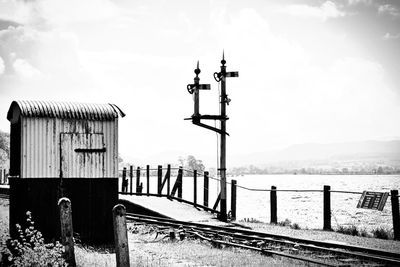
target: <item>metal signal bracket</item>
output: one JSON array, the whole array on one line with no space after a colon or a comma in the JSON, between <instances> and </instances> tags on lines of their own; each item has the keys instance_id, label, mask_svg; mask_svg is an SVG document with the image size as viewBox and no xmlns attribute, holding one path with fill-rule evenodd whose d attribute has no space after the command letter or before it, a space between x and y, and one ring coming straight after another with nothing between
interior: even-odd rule
<instances>
[{"instance_id":1,"label":"metal signal bracket","mask_svg":"<svg viewBox=\"0 0 400 267\"><path fill-rule=\"evenodd\" d=\"M192 120L192 123L196 125L216 132L220 134L225 134L229 135L228 133L224 132L217 128L203 123L202 124L201 120L216 120L225 121L229 119L225 116L215 115L201 115L199 111L199 90L210 90L211 88L210 84L201 84L199 83L200 79L198 75L199 75L201 71L199 67L199 62L197 62L197 65L195 70L194 71L196 75L194 79L194 83L193 84L189 84L187 85L187 89L189 93L194 95L194 113L190 118L186 118L183 120Z\"/></svg>"},{"instance_id":2,"label":"metal signal bracket","mask_svg":"<svg viewBox=\"0 0 400 267\"><path fill-rule=\"evenodd\" d=\"M220 134L221 141L220 144L221 148L220 151L220 165L218 169L220 173L221 191L219 196L220 210L219 220L227 221L226 176L226 135L230 135L226 131L226 122L228 118L226 114L226 106L231 101L226 93L226 77L239 77L239 72L227 72L225 64L226 63L223 52L221 63L220 72L214 72L214 78L217 82L221 82L220 107L220 115L201 115L199 111L199 90L210 90L210 84L199 84L200 79L198 76L201 72L199 68L199 62L197 62L197 67L194 71L196 75L194 79L194 84L188 84L187 89L190 94L194 94L194 114L189 118L184 119L186 120L191 120L193 124L211 130ZM220 120L220 128L213 127L209 125L202 123L201 120ZM216 202L215 209L218 202Z\"/></svg>"}]
</instances>

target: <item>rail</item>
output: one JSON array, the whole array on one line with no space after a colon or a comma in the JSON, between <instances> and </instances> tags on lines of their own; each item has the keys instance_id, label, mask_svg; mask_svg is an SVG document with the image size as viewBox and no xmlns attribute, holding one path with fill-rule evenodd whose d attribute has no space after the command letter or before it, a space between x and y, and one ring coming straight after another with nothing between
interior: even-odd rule
<instances>
[{"instance_id":1,"label":"rail","mask_svg":"<svg viewBox=\"0 0 400 267\"><path fill-rule=\"evenodd\" d=\"M373 249L365 247L347 245L343 244L298 238L290 236L279 235L239 228L234 225L226 226L219 226L175 220L171 219L147 216L136 214L126 213L126 219L134 222L138 224L147 224L160 226L158 232L162 232L168 229L169 233L164 233L168 236L175 236L174 231L178 231L181 237L197 238L209 242L215 246L223 245L236 247L258 251L265 255L286 257L301 261L317 264L323 266L339 266L351 262L358 265L375 265L383 264L386 266L399 266L400 262L400 255L393 252Z\"/></svg>"}]
</instances>

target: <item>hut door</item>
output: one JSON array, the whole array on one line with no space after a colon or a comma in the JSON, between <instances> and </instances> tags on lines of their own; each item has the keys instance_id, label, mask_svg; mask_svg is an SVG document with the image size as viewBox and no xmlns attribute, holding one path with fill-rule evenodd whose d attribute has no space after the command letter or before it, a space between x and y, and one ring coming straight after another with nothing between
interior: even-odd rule
<instances>
[{"instance_id":1,"label":"hut door","mask_svg":"<svg viewBox=\"0 0 400 267\"><path fill-rule=\"evenodd\" d=\"M61 133L61 175L65 178L97 178L105 176L104 159L106 150L105 148L103 134L93 133L89 134Z\"/></svg>"}]
</instances>

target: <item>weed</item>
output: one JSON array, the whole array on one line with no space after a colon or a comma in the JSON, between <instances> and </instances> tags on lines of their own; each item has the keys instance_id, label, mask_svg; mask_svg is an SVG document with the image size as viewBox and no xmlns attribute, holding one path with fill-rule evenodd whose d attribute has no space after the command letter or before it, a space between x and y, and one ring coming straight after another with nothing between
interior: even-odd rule
<instances>
[{"instance_id":1,"label":"weed","mask_svg":"<svg viewBox=\"0 0 400 267\"><path fill-rule=\"evenodd\" d=\"M36 230L34 226L34 221L32 220L31 211L26 213L27 217L27 227L23 230L21 226L17 223L16 227L19 235L17 239L8 239L0 246L0 258L3 266L66 266L66 264L62 257L64 250L63 246L58 241L54 244L50 243L46 245L40 231Z\"/></svg>"},{"instance_id":2,"label":"weed","mask_svg":"<svg viewBox=\"0 0 400 267\"><path fill-rule=\"evenodd\" d=\"M279 226L290 226L291 225L291 221L290 220L286 218L284 221L281 221L277 223Z\"/></svg>"},{"instance_id":3,"label":"weed","mask_svg":"<svg viewBox=\"0 0 400 267\"><path fill-rule=\"evenodd\" d=\"M245 218L241 220L240 221L240 222L255 223L263 223L263 222L257 219L253 218Z\"/></svg>"},{"instance_id":4,"label":"weed","mask_svg":"<svg viewBox=\"0 0 400 267\"><path fill-rule=\"evenodd\" d=\"M294 223L290 225L290 227L291 229L300 230L301 228L298 223Z\"/></svg>"},{"instance_id":5,"label":"weed","mask_svg":"<svg viewBox=\"0 0 400 267\"><path fill-rule=\"evenodd\" d=\"M349 235L355 236L359 236L361 234L355 225L346 226L342 226L340 225L336 231L337 232Z\"/></svg>"},{"instance_id":6,"label":"weed","mask_svg":"<svg viewBox=\"0 0 400 267\"><path fill-rule=\"evenodd\" d=\"M388 229L383 227L379 227L372 230L373 237L381 239L393 239L393 233L392 231Z\"/></svg>"},{"instance_id":7,"label":"weed","mask_svg":"<svg viewBox=\"0 0 400 267\"><path fill-rule=\"evenodd\" d=\"M363 229L359 229L359 236L364 237L370 237L370 235L366 229L364 227Z\"/></svg>"}]
</instances>

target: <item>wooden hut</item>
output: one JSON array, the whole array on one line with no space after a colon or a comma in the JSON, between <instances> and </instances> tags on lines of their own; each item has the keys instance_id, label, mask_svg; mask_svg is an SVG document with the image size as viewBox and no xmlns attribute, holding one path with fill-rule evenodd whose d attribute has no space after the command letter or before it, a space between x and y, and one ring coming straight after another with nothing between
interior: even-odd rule
<instances>
[{"instance_id":1,"label":"wooden hut","mask_svg":"<svg viewBox=\"0 0 400 267\"><path fill-rule=\"evenodd\" d=\"M124 116L123 112L114 104L99 104L63 103L44 101L13 101L8 112L7 117L11 124L10 141L11 150L10 157L10 175L23 178L48 177L60 177L67 178L72 177L87 178L118 177L118 115Z\"/></svg>"},{"instance_id":2,"label":"wooden hut","mask_svg":"<svg viewBox=\"0 0 400 267\"><path fill-rule=\"evenodd\" d=\"M7 117L11 124L10 146L10 233L13 238L18 234L15 227L17 223L23 225L26 218L26 211L31 211L35 222L35 227L41 231L46 240L58 239L60 235L60 224L57 203L61 197L68 197L72 202L74 232L78 233L82 241L86 243L111 243L113 238L111 209L118 201L118 118L125 115L115 104L98 104L62 103L43 101L12 101Z\"/></svg>"}]
</instances>

